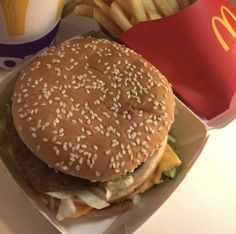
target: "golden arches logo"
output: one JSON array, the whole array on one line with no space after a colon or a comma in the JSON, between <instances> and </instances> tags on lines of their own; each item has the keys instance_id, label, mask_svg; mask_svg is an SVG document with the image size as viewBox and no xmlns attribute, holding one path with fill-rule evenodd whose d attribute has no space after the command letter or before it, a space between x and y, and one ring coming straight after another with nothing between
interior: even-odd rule
<instances>
[{"instance_id":1,"label":"golden arches logo","mask_svg":"<svg viewBox=\"0 0 236 234\"><path fill-rule=\"evenodd\" d=\"M10 0L0 0L5 17L6 22L7 26L8 34L12 36L16 36L24 34L25 30L25 22L26 14L29 2L29 0L14 0L16 1Z\"/></svg>"},{"instance_id":2,"label":"golden arches logo","mask_svg":"<svg viewBox=\"0 0 236 234\"><path fill-rule=\"evenodd\" d=\"M56 20L59 20L62 14L63 9L64 5L64 0L56 0L58 1L57 5L57 9Z\"/></svg>"},{"instance_id":3,"label":"golden arches logo","mask_svg":"<svg viewBox=\"0 0 236 234\"><path fill-rule=\"evenodd\" d=\"M231 17L236 23L236 16L231 12L233 11L229 10L226 6L221 6L220 10L221 14L221 17L218 16L214 16L212 19L212 24L213 30L219 42L225 51L227 52L230 50L229 46L226 42L219 29L217 25L217 23L222 25L230 33L233 38L236 38L236 29L233 28L228 19L228 17Z\"/></svg>"},{"instance_id":4,"label":"golden arches logo","mask_svg":"<svg viewBox=\"0 0 236 234\"><path fill-rule=\"evenodd\" d=\"M8 35L13 36L17 36L25 34L25 24L27 11L29 3L30 0L0 0L0 2L5 18L8 34ZM64 4L64 0L56 0L57 2L56 14L55 21L59 20L61 16ZM48 4L46 3L41 3L44 4Z\"/></svg>"}]
</instances>

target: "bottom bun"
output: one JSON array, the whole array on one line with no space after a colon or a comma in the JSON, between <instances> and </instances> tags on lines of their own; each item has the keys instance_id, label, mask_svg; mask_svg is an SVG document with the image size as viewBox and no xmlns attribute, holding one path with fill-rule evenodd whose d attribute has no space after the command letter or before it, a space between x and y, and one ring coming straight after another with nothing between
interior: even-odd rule
<instances>
[{"instance_id":1,"label":"bottom bun","mask_svg":"<svg viewBox=\"0 0 236 234\"><path fill-rule=\"evenodd\" d=\"M92 209L92 210L85 214L85 216L90 217L102 217L116 215L121 213L133 207L134 205L132 201L130 200L126 200L121 202L112 204L110 206L100 210L96 209Z\"/></svg>"}]
</instances>

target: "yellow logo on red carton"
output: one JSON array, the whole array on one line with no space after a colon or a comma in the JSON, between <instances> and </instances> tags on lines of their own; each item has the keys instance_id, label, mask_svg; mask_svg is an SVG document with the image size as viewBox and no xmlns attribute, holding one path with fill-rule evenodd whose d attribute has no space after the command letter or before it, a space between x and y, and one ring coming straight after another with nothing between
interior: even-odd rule
<instances>
[{"instance_id":1,"label":"yellow logo on red carton","mask_svg":"<svg viewBox=\"0 0 236 234\"><path fill-rule=\"evenodd\" d=\"M236 17L232 12L232 11L225 6L221 6L220 10L221 12L221 17L217 16L214 16L212 19L212 26L215 34L219 42L225 51L228 52L230 49L229 45L226 43L225 39L219 29L217 23L218 23L224 26L225 29L230 33L233 38L236 38L236 29L233 28L229 21L228 17L231 17L236 23Z\"/></svg>"}]
</instances>

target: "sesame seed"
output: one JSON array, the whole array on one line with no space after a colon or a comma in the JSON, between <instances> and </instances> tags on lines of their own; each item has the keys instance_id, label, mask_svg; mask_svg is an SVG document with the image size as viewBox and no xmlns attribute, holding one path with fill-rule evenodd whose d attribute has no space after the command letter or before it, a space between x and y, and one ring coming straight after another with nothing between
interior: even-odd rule
<instances>
[{"instance_id":1,"label":"sesame seed","mask_svg":"<svg viewBox=\"0 0 236 234\"><path fill-rule=\"evenodd\" d=\"M66 171L70 169L66 166L64 166L63 165L62 170Z\"/></svg>"},{"instance_id":2,"label":"sesame seed","mask_svg":"<svg viewBox=\"0 0 236 234\"><path fill-rule=\"evenodd\" d=\"M28 117L27 120L27 122L30 122L32 119L32 117Z\"/></svg>"},{"instance_id":3,"label":"sesame seed","mask_svg":"<svg viewBox=\"0 0 236 234\"><path fill-rule=\"evenodd\" d=\"M148 143L146 141L142 141L141 145L144 146Z\"/></svg>"},{"instance_id":4,"label":"sesame seed","mask_svg":"<svg viewBox=\"0 0 236 234\"><path fill-rule=\"evenodd\" d=\"M79 163L80 165L83 164L83 160L82 156L79 160Z\"/></svg>"},{"instance_id":5,"label":"sesame seed","mask_svg":"<svg viewBox=\"0 0 236 234\"><path fill-rule=\"evenodd\" d=\"M140 143L140 139L138 138L136 138L136 144L139 145Z\"/></svg>"},{"instance_id":6,"label":"sesame seed","mask_svg":"<svg viewBox=\"0 0 236 234\"><path fill-rule=\"evenodd\" d=\"M151 141L151 137L150 136L146 136L146 139L149 141Z\"/></svg>"},{"instance_id":7,"label":"sesame seed","mask_svg":"<svg viewBox=\"0 0 236 234\"><path fill-rule=\"evenodd\" d=\"M141 151L143 154L144 155L148 154L147 153L147 151L143 148L142 147Z\"/></svg>"},{"instance_id":8,"label":"sesame seed","mask_svg":"<svg viewBox=\"0 0 236 234\"><path fill-rule=\"evenodd\" d=\"M55 136L52 138L52 142L56 142L57 138L57 136Z\"/></svg>"},{"instance_id":9,"label":"sesame seed","mask_svg":"<svg viewBox=\"0 0 236 234\"><path fill-rule=\"evenodd\" d=\"M88 130L87 129L86 134L90 136L91 134L92 136L92 132Z\"/></svg>"},{"instance_id":10,"label":"sesame seed","mask_svg":"<svg viewBox=\"0 0 236 234\"><path fill-rule=\"evenodd\" d=\"M63 146L63 150L66 151L68 150L67 146L64 142Z\"/></svg>"},{"instance_id":11,"label":"sesame seed","mask_svg":"<svg viewBox=\"0 0 236 234\"><path fill-rule=\"evenodd\" d=\"M83 144L82 143L81 148L86 149L87 147L87 145Z\"/></svg>"},{"instance_id":12,"label":"sesame seed","mask_svg":"<svg viewBox=\"0 0 236 234\"><path fill-rule=\"evenodd\" d=\"M94 160L96 160L98 156L97 154L94 154L93 157Z\"/></svg>"},{"instance_id":13,"label":"sesame seed","mask_svg":"<svg viewBox=\"0 0 236 234\"><path fill-rule=\"evenodd\" d=\"M86 160L87 166L91 166L89 165L91 164L89 159Z\"/></svg>"},{"instance_id":14,"label":"sesame seed","mask_svg":"<svg viewBox=\"0 0 236 234\"><path fill-rule=\"evenodd\" d=\"M94 150L98 150L98 146L97 145L93 145Z\"/></svg>"}]
</instances>

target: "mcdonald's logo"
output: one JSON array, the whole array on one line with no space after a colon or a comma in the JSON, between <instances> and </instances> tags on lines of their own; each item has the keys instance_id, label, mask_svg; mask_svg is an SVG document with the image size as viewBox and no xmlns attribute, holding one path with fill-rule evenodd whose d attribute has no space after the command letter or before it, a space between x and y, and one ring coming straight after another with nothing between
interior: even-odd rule
<instances>
[{"instance_id":1,"label":"mcdonald's logo","mask_svg":"<svg viewBox=\"0 0 236 234\"><path fill-rule=\"evenodd\" d=\"M2 8L4 14L8 35L13 36L25 35L25 32L26 18L28 7L30 3L30 0L0 0L0 4ZM60 19L62 12L64 4L64 0L54 0L57 5L55 20L56 22ZM42 4L47 4L47 0L43 0L45 1L42 1ZM32 3L33 0L31 0Z\"/></svg>"},{"instance_id":2,"label":"mcdonald's logo","mask_svg":"<svg viewBox=\"0 0 236 234\"><path fill-rule=\"evenodd\" d=\"M62 14L63 9L64 5L64 0L57 0L57 7L56 20L59 20Z\"/></svg>"},{"instance_id":3,"label":"mcdonald's logo","mask_svg":"<svg viewBox=\"0 0 236 234\"><path fill-rule=\"evenodd\" d=\"M226 6L221 6L220 10L221 14L221 17L217 16L214 16L212 19L212 24L213 30L217 38L217 39L225 51L227 52L230 50L229 46L226 42L224 36L223 38L222 34L218 28L219 24L223 26L230 34L233 38L236 38L236 25L235 23L235 28L233 28L229 21L229 17L231 17L236 23L236 16L231 12L233 11L229 10Z\"/></svg>"},{"instance_id":4,"label":"mcdonald's logo","mask_svg":"<svg viewBox=\"0 0 236 234\"><path fill-rule=\"evenodd\" d=\"M22 1L16 0L0 0L0 5L1 3L2 7L4 13L7 26L8 34L12 36L16 36L24 34L25 30L25 24L26 14L29 2L29 0L20 0Z\"/></svg>"}]
</instances>

